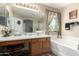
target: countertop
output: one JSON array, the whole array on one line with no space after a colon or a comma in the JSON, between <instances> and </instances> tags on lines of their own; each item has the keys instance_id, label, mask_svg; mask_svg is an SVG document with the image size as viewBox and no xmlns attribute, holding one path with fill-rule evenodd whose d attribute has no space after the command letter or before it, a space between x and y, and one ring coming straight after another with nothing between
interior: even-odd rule
<instances>
[{"instance_id":1,"label":"countertop","mask_svg":"<svg viewBox=\"0 0 79 59\"><path fill-rule=\"evenodd\" d=\"M21 36L16 36L4 37L0 37L0 42L7 41L20 40L25 39L29 39L38 38L42 38L51 37L51 35L33 35L31 36L23 35Z\"/></svg>"}]
</instances>

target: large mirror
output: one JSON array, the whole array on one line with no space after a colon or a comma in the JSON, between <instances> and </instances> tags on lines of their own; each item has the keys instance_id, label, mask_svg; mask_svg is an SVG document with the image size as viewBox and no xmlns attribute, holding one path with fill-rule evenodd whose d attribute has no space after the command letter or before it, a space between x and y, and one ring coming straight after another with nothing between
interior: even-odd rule
<instances>
[{"instance_id":1,"label":"large mirror","mask_svg":"<svg viewBox=\"0 0 79 59\"><path fill-rule=\"evenodd\" d=\"M12 30L12 34L20 33L20 34L32 32L39 31L44 31L45 27L44 29L45 25L44 20L44 15L43 17L42 13L34 12L34 11L21 8L14 6L12 5L14 4L1 4L0 2L0 24L1 26L5 26L11 29Z\"/></svg>"}]
</instances>

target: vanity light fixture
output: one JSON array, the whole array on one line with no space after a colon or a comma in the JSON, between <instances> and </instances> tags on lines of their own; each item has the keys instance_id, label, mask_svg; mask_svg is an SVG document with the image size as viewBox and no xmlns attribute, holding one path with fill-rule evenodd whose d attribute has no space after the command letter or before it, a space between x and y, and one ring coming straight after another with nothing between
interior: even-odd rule
<instances>
[{"instance_id":1,"label":"vanity light fixture","mask_svg":"<svg viewBox=\"0 0 79 59\"><path fill-rule=\"evenodd\" d=\"M34 5L35 4L30 4L20 3L16 3L16 5L28 8L32 9L36 11L40 11L39 10L38 6Z\"/></svg>"}]
</instances>

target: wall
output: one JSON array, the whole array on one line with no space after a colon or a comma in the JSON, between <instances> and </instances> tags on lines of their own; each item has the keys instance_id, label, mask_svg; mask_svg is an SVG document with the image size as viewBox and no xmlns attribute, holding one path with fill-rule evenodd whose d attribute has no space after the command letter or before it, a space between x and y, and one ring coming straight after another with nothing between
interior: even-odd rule
<instances>
[{"instance_id":1,"label":"wall","mask_svg":"<svg viewBox=\"0 0 79 59\"><path fill-rule=\"evenodd\" d=\"M66 7L62 9L61 8L62 20L62 35L65 36L63 35L68 36L70 36L79 37L79 26L76 26L69 30L65 30L65 23L68 22L72 22L79 21L79 4L77 2L76 4L74 3L72 4L71 4ZM69 16L69 12L74 10L78 10L78 14L77 12L78 17L75 19L71 19L70 21Z\"/></svg>"}]
</instances>

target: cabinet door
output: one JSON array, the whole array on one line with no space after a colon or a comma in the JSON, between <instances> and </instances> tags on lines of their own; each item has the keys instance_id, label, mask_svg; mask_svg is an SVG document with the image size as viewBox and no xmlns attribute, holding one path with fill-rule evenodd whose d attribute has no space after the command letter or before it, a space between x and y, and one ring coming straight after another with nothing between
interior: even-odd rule
<instances>
[{"instance_id":1,"label":"cabinet door","mask_svg":"<svg viewBox=\"0 0 79 59\"><path fill-rule=\"evenodd\" d=\"M50 39L48 38L44 39L42 41L42 53L50 52Z\"/></svg>"},{"instance_id":2,"label":"cabinet door","mask_svg":"<svg viewBox=\"0 0 79 59\"><path fill-rule=\"evenodd\" d=\"M39 39L35 39L37 40L32 40L31 45L31 55L40 55L42 52L42 41Z\"/></svg>"}]
</instances>

